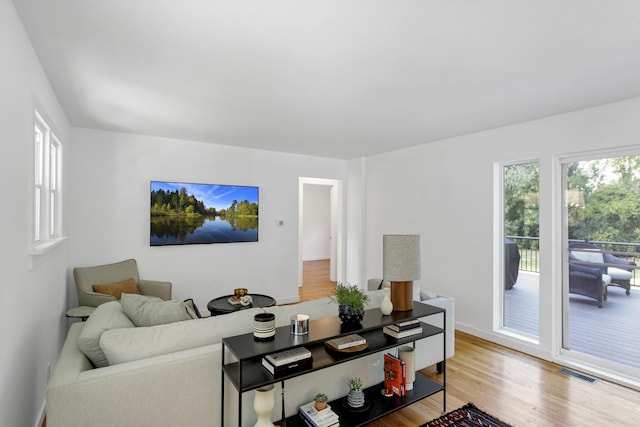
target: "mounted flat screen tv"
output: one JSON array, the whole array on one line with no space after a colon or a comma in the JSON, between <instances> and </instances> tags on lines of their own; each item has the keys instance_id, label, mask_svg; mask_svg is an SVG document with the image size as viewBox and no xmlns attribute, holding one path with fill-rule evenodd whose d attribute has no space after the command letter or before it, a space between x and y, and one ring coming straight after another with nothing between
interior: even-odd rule
<instances>
[{"instance_id":1,"label":"mounted flat screen tv","mask_svg":"<svg viewBox=\"0 0 640 427\"><path fill-rule=\"evenodd\" d=\"M246 242L258 242L258 209L259 187L156 181L150 181L150 246Z\"/></svg>"}]
</instances>

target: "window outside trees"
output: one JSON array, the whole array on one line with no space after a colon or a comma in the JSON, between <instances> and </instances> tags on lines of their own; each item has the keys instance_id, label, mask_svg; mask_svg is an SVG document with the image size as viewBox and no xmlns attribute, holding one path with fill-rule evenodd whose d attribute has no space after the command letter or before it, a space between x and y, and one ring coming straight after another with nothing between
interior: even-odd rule
<instances>
[{"instance_id":1,"label":"window outside trees","mask_svg":"<svg viewBox=\"0 0 640 427\"><path fill-rule=\"evenodd\" d=\"M539 162L530 162L505 165L502 172L503 204L504 260L503 266L504 272L502 327L521 335L535 339L539 336L539 209Z\"/></svg>"}]
</instances>

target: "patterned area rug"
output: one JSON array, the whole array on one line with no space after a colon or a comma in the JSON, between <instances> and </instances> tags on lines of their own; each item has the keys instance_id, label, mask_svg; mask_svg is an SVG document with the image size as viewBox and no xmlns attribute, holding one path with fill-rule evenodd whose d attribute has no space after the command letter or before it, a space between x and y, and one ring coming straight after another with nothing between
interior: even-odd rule
<instances>
[{"instance_id":1,"label":"patterned area rug","mask_svg":"<svg viewBox=\"0 0 640 427\"><path fill-rule=\"evenodd\" d=\"M482 411L470 402L464 406L448 413L439 418L422 425L421 427L511 427L510 425L503 422Z\"/></svg>"}]
</instances>

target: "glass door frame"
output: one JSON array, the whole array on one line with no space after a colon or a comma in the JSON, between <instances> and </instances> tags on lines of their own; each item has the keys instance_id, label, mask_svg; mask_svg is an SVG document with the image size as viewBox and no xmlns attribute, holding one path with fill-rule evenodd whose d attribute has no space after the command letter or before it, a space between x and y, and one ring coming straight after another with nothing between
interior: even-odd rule
<instances>
[{"instance_id":1,"label":"glass door frame","mask_svg":"<svg viewBox=\"0 0 640 427\"><path fill-rule=\"evenodd\" d=\"M558 269L554 274L557 283L554 287L554 301L558 302L553 311L553 337L552 352L554 356L554 361L562 365L589 373L635 389L640 389L640 372L636 369L629 367L594 356L568 349L569 331L569 305L568 242L569 238L568 233L567 190L568 181L567 172L567 163L609 158L622 157L632 155L640 155L640 146L617 149L580 152L556 157L555 164L554 196L558 209L554 209L553 215L556 219L555 236L561 239L554 247L559 249L554 255Z\"/></svg>"}]
</instances>

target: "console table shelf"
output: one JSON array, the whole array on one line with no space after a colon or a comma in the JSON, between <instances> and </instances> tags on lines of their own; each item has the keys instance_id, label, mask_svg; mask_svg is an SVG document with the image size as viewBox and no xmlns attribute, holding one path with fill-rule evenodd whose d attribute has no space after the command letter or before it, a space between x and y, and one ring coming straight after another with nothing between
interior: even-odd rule
<instances>
[{"instance_id":1,"label":"console table shelf","mask_svg":"<svg viewBox=\"0 0 640 427\"><path fill-rule=\"evenodd\" d=\"M420 374L416 375L413 390L407 392L406 396L402 397L395 396L391 397L385 397L380 393L383 388L383 382L365 389L365 398L370 402L370 407L366 411L360 412L352 412L343 407L343 401L345 397L328 402L332 409L340 418L340 427L350 427L363 426L375 420L383 417L432 395L444 390L444 385L430 379ZM307 427L307 425L298 414L286 418L286 423L287 427Z\"/></svg>"},{"instance_id":2,"label":"console table shelf","mask_svg":"<svg viewBox=\"0 0 640 427\"><path fill-rule=\"evenodd\" d=\"M415 302L413 310L404 312L394 312L386 317L377 309L366 310L363 322L355 328L345 329L338 317L334 316L311 321L308 335L298 336L290 334L289 326L277 328L275 338L271 341L256 341L251 333L222 339L222 398L224 402L224 377L228 378L238 392L240 402L242 393L268 385L281 382L319 370L328 368L405 344L411 344L418 340L440 334L443 338L443 384L433 381L421 375L417 375L413 390L404 397L385 398L380 392L382 385L373 386L366 390L368 396L374 403L369 410L354 417L350 417L348 411L340 411L341 398L332 403L332 408L340 415L341 425L354 426L363 420L371 421L438 392L445 391L446 338L444 329L422 322L422 333L401 339L393 339L382 332L383 326L404 320L416 319L442 313L446 317L446 309ZM310 368L276 376L272 375L261 364L264 355L303 346L312 353L313 362ZM337 353L327 350L324 343L327 339L357 333L367 340L368 347L364 351L356 353ZM287 418L287 425L304 425L303 421L296 415ZM234 356L235 361L227 362L226 352ZM237 416L241 419L242 407L240 403ZM224 425L224 405L222 411L222 424ZM443 409L446 408L446 396L443 400Z\"/></svg>"}]
</instances>

